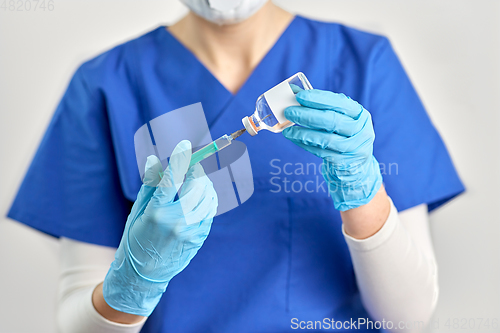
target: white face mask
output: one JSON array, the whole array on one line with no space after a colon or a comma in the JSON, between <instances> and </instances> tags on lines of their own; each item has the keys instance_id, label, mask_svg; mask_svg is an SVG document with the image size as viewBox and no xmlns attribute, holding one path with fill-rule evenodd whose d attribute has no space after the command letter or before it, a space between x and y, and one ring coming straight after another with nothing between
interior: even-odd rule
<instances>
[{"instance_id":1,"label":"white face mask","mask_svg":"<svg viewBox=\"0 0 500 333\"><path fill-rule=\"evenodd\" d=\"M191 10L198 15L209 21L220 25L237 23L245 20L257 12L268 0L179 0L182 2Z\"/></svg>"}]
</instances>

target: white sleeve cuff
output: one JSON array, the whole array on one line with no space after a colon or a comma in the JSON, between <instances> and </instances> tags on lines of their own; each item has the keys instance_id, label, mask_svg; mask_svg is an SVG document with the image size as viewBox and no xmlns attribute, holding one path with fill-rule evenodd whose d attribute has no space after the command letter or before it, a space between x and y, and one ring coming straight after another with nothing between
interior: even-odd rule
<instances>
[{"instance_id":1,"label":"white sleeve cuff","mask_svg":"<svg viewBox=\"0 0 500 333\"><path fill-rule=\"evenodd\" d=\"M64 333L86 333L90 332L111 333L139 333L147 318L144 318L141 322L134 324L122 324L110 321L101 316L96 310L93 305L92 296L95 286L88 286L76 291L69 295L60 306L58 313L58 324L59 332Z\"/></svg>"},{"instance_id":2,"label":"white sleeve cuff","mask_svg":"<svg viewBox=\"0 0 500 333\"><path fill-rule=\"evenodd\" d=\"M391 199L389 197L390 205L390 212L388 217L382 228L373 235L365 239L357 239L352 237L345 232L344 225L342 225L342 231L346 241L351 251L353 250L361 252L370 251L378 247L386 242L391 236L396 228L398 221L398 213Z\"/></svg>"},{"instance_id":3,"label":"white sleeve cuff","mask_svg":"<svg viewBox=\"0 0 500 333\"><path fill-rule=\"evenodd\" d=\"M114 258L115 249L97 245L85 243L65 238L61 238L61 276L59 284L59 290L57 318L58 331L62 333L86 333L90 332L109 333L139 333L147 318L136 324L121 324L108 320L99 314L94 307L92 300L92 295L95 288L104 279L109 266Z\"/></svg>"}]
</instances>

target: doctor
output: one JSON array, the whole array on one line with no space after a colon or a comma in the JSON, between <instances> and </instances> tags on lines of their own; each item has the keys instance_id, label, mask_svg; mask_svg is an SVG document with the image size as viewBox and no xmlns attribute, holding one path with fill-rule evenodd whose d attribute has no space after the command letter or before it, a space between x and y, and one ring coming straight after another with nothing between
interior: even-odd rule
<instances>
[{"instance_id":1,"label":"doctor","mask_svg":"<svg viewBox=\"0 0 500 333\"><path fill-rule=\"evenodd\" d=\"M286 332L305 327L331 329L334 320L362 332L417 330L430 318L438 298L437 269L429 232L428 213L464 190L446 150L387 39L338 24L320 22L293 15L266 0L182 0L191 11L171 27L160 27L85 62L76 72L54 116L8 216L61 239L61 277L57 321L61 332ZM142 183L137 172L132 136L141 125L167 111L201 101L213 135L241 127L241 117L252 113L257 96L298 71L304 72L316 89L296 94L300 106L286 108L285 117L299 125L286 129L282 135L267 133L241 137L248 148L254 174L255 194L241 206L214 219L218 196L200 164L189 168L191 152L189 140L179 142L162 179L160 161L154 155L148 158ZM303 184L318 177L325 183L326 191L275 191L276 182L297 181ZM286 164L322 163L321 174L302 172L275 175ZM396 165L398 169L387 172L388 165Z\"/></svg>"}]
</instances>

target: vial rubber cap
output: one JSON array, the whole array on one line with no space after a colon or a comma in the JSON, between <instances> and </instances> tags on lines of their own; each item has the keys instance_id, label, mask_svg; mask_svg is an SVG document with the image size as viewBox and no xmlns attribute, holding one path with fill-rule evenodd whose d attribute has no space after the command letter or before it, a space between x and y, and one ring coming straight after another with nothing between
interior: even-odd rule
<instances>
[{"instance_id":1,"label":"vial rubber cap","mask_svg":"<svg viewBox=\"0 0 500 333\"><path fill-rule=\"evenodd\" d=\"M259 133L256 131L250 122L249 118L247 115L246 117L242 118L242 122L244 126L247 131L251 136L254 136Z\"/></svg>"}]
</instances>

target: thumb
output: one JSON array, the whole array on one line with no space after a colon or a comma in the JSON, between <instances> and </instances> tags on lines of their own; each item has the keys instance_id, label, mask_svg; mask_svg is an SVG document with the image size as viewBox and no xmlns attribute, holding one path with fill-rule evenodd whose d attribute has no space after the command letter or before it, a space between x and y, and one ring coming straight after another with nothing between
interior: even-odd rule
<instances>
[{"instance_id":1,"label":"thumb","mask_svg":"<svg viewBox=\"0 0 500 333\"><path fill-rule=\"evenodd\" d=\"M149 155L147 159L145 167L145 170L143 178L143 184L147 186L156 187L161 179L160 175L162 174L163 168L161 163L157 156L153 155Z\"/></svg>"},{"instance_id":2,"label":"thumb","mask_svg":"<svg viewBox=\"0 0 500 333\"><path fill-rule=\"evenodd\" d=\"M173 201L177 192L183 183L186 174L191 160L192 148L190 141L184 140L179 142L173 151L169 161L169 163L165 171L162 179L158 185L154 195L165 199L169 202Z\"/></svg>"},{"instance_id":3,"label":"thumb","mask_svg":"<svg viewBox=\"0 0 500 333\"><path fill-rule=\"evenodd\" d=\"M150 155L147 159L145 166L145 170L143 180L143 184L138 192L137 197L131 210L130 216L133 220L142 213L156 190L156 185L161 181L160 174L162 171L162 165L158 157L154 155Z\"/></svg>"}]
</instances>

